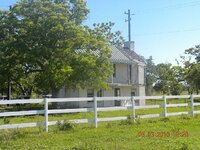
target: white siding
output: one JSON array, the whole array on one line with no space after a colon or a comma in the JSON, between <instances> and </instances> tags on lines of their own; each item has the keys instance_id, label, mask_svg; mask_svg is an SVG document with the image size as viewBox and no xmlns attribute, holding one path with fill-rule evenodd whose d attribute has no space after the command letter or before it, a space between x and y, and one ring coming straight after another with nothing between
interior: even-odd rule
<instances>
[{"instance_id":1,"label":"white siding","mask_svg":"<svg viewBox=\"0 0 200 150\"><path fill-rule=\"evenodd\" d=\"M139 86L139 91L138 89L139 95L140 96L145 96L145 86ZM145 105L145 100L140 100L139 103L139 105Z\"/></svg>"},{"instance_id":2,"label":"white siding","mask_svg":"<svg viewBox=\"0 0 200 150\"><path fill-rule=\"evenodd\" d=\"M126 64L116 64L116 77L113 77L113 82L116 83L128 83L128 79L129 81L128 76L128 65Z\"/></svg>"},{"instance_id":3,"label":"white siding","mask_svg":"<svg viewBox=\"0 0 200 150\"><path fill-rule=\"evenodd\" d=\"M144 67L139 65L138 68L138 83L142 85L144 85Z\"/></svg>"},{"instance_id":4,"label":"white siding","mask_svg":"<svg viewBox=\"0 0 200 150\"><path fill-rule=\"evenodd\" d=\"M79 91L76 89L69 89L63 88L59 90L58 95L59 98L63 98L68 97L66 98L75 97L79 97ZM57 105L60 107L75 108L81 107L79 105L79 102L59 102Z\"/></svg>"},{"instance_id":5,"label":"white siding","mask_svg":"<svg viewBox=\"0 0 200 150\"><path fill-rule=\"evenodd\" d=\"M121 87L121 96L131 96L131 86L127 86L129 87Z\"/></svg>"},{"instance_id":6,"label":"white siding","mask_svg":"<svg viewBox=\"0 0 200 150\"><path fill-rule=\"evenodd\" d=\"M104 95L102 96L106 97L110 97L114 96L114 89L110 89L105 91L104 89ZM104 107L114 106L114 101L104 101Z\"/></svg>"},{"instance_id":7,"label":"white siding","mask_svg":"<svg viewBox=\"0 0 200 150\"><path fill-rule=\"evenodd\" d=\"M136 64L132 64L132 82L133 84L137 84L138 82L138 65Z\"/></svg>"}]
</instances>

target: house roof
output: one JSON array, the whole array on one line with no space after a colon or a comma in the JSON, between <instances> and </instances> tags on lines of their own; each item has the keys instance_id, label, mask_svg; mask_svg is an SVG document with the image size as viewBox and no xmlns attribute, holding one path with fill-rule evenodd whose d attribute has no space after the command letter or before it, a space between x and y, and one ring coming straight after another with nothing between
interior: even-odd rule
<instances>
[{"instance_id":1,"label":"house roof","mask_svg":"<svg viewBox=\"0 0 200 150\"><path fill-rule=\"evenodd\" d=\"M135 51L130 50L126 48L121 47L117 47L112 45L111 48L111 52L112 54L110 59L111 63L117 63L128 64L139 63L144 65L145 63L144 58L136 53ZM99 51L98 50L94 51L88 51L84 49L79 49L75 51L77 52L76 53L84 52L88 52L92 53L96 55L99 55Z\"/></svg>"},{"instance_id":2,"label":"house roof","mask_svg":"<svg viewBox=\"0 0 200 150\"><path fill-rule=\"evenodd\" d=\"M112 55L110 59L112 63L123 63L132 64L133 62L145 64L145 61L143 57L139 55L134 51L128 50L130 49L120 47L112 46L111 47Z\"/></svg>"},{"instance_id":3,"label":"house roof","mask_svg":"<svg viewBox=\"0 0 200 150\"><path fill-rule=\"evenodd\" d=\"M111 62L114 63L119 63L132 64L132 62L128 57L124 55L122 51L118 48L114 46L111 46L111 49L112 55L110 59Z\"/></svg>"},{"instance_id":4,"label":"house roof","mask_svg":"<svg viewBox=\"0 0 200 150\"><path fill-rule=\"evenodd\" d=\"M134 51L130 50L126 48L122 48L121 50L125 56L129 58L130 60L135 61L136 60L140 62L145 63L144 57L139 55Z\"/></svg>"}]
</instances>

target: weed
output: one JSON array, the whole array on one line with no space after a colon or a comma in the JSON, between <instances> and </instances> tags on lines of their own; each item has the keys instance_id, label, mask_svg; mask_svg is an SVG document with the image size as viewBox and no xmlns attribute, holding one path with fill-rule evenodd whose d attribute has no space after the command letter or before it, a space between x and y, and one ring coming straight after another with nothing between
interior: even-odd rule
<instances>
[{"instance_id":1,"label":"weed","mask_svg":"<svg viewBox=\"0 0 200 150\"><path fill-rule=\"evenodd\" d=\"M158 121L154 120L148 120L148 123L156 123Z\"/></svg>"},{"instance_id":2,"label":"weed","mask_svg":"<svg viewBox=\"0 0 200 150\"><path fill-rule=\"evenodd\" d=\"M5 124L9 124L10 122L10 120L8 118L4 117L3 120L4 125Z\"/></svg>"},{"instance_id":3,"label":"weed","mask_svg":"<svg viewBox=\"0 0 200 150\"><path fill-rule=\"evenodd\" d=\"M173 126L172 128L172 132L179 132L180 131L180 127L176 126Z\"/></svg>"},{"instance_id":4,"label":"weed","mask_svg":"<svg viewBox=\"0 0 200 150\"><path fill-rule=\"evenodd\" d=\"M133 118L129 115L127 116L127 120L122 120L120 123L120 125L129 125L134 124L134 122Z\"/></svg>"},{"instance_id":5,"label":"weed","mask_svg":"<svg viewBox=\"0 0 200 150\"><path fill-rule=\"evenodd\" d=\"M10 138L16 139L21 138L25 136L25 133L22 131L18 129L16 129L12 131L10 135L12 137Z\"/></svg>"},{"instance_id":6,"label":"weed","mask_svg":"<svg viewBox=\"0 0 200 150\"><path fill-rule=\"evenodd\" d=\"M183 143L181 148L179 149L182 150L188 150L189 148L189 146L187 144Z\"/></svg>"},{"instance_id":7,"label":"weed","mask_svg":"<svg viewBox=\"0 0 200 150\"><path fill-rule=\"evenodd\" d=\"M141 123L141 119L139 117L135 119L135 122L138 127Z\"/></svg>"},{"instance_id":8,"label":"weed","mask_svg":"<svg viewBox=\"0 0 200 150\"><path fill-rule=\"evenodd\" d=\"M80 145L72 147L72 150L102 150L103 149L100 145L96 144L92 145L89 143L85 143L82 145Z\"/></svg>"},{"instance_id":9,"label":"weed","mask_svg":"<svg viewBox=\"0 0 200 150\"><path fill-rule=\"evenodd\" d=\"M61 131L74 130L75 128L75 124L71 122L64 120L63 122L59 121L57 123L57 128L60 132Z\"/></svg>"},{"instance_id":10,"label":"weed","mask_svg":"<svg viewBox=\"0 0 200 150\"><path fill-rule=\"evenodd\" d=\"M180 117L180 119L189 120L191 119L191 116L186 115L182 114Z\"/></svg>"},{"instance_id":11,"label":"weed","mask_svg":"<svg viewBox=\"0 0 200 150\"><path fill-rule=\"evenodd\" d=\"M169 118L165 117L160 120L164 122L170 121L169 120Z\"/></svg>"},{"instance_id":12,"label":"weed","mask_svg":"<svg viewBox=\"0 0 200 150\"><path fill-rule=\"evenodd\" d=\"M25 133L18 129L14 129L14 130L9 131L11 130L5 130L0 136L0 141L6 141L13 140L24 137L25 135Z\"/></svg>"},{"instance_id":13,"label":"weed","mask_svg":"<svg viewBox=\"0 0 200 150\"><path fill-rule=\"evenodd\" d=\"M111 128L111 126L112 128L111 123L107 123L106 128Z\"/></svg>"},{"instance_id":14,"label":"weed","mask_svg":"<svg viewBox=\"0 0 200 150\"><path fill-rule=\"evenodd\" d=\"M43 126L38 126L38 132L40 133L44 131L44 130Z\"/></svg>"}]
</instances>

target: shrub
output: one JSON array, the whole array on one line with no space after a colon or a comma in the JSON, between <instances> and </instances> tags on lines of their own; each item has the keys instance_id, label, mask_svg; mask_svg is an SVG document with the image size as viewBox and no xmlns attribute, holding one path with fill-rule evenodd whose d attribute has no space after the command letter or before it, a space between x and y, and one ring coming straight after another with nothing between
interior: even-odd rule
<instances>
[{"instance_id":1,"label":"shrub","mask_svg":"<svg viewBox=\"0 0 200 150\"><path fill-rule=\"evenodd\" d=\"M60 132L61 131L74 130L75 128L75 124L71 122L64 120L63 122L59 121L57 123L57 128Z\"/></svg>"},{"instance_id":2,"label":"shrub","mask_svg":"<svg viewBox=\"0 0 200 150\"><path fill-rule=\"evenodd\" d=\"M127 120L122 120L120 123L120 125L129 125L134 124L134 122L133 118L129 115L127 116ZM137 120L136 118L135 121Z\"/></svg>"}]
</instances>

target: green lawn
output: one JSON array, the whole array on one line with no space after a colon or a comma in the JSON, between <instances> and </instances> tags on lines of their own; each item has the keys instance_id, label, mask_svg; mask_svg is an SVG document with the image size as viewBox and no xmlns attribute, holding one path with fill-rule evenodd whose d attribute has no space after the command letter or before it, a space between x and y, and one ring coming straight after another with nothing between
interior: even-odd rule
<instances>
[{"instance_id":1,"label":"green lawn","mask_svg":"<svg viewBox=\"0 0 200 150\"><path fill-rule=\"evenodd\" d=\"M150 119L136 120L135 124L125 121L99 123L99 127L97 129L93 128L93 124L87 124L79 125L75 126L74 130L58 131L57 126L51 127L49 129L49 133L45 133L42 127L28 128L23 129L7 130L0 130L0 149L67 149L72 149L76 150L89 149L89 150L94 149L117 149L121 150L134 149L148 149L146 150L156 149L160 150L165 149L200 149L200 137L199 139L200 132L199 128L200 124L200 115L196 115L196 117L192 118L189 116L185 116L171 117L166 119L160 118Z\"/></svg>"},{"instance_id":2,"label":"green lawn","mask_svg":"<svg viewBox=\"0 0 200 150\"><path fill-rule=\"evenodd\" d=\"M151 119L136 119L136 123L132 123L130 120L126 121L104 122L97 123L99 128L95 129L93 123L76 125L71 131L70 129L63 131L58 130L58 126L50 126L48 133L44 132L44 127L40 127L6 130L0 130L0 149L40 149L59 149L87 150L99 149L106 150L108 149L113 150L138 150L142 149L146 150L159 150L172 149L183 150L192 149L196 150L200 149L200 137L199 139L200 131L199 129L200 125L200 115L196 115L193 119L190 114L165 118L162 117ZM63 120L76 119L93 118L93 113L76 113L72 114L65 114L49 115L49 120ZM11 124L18 123L23 123L40 121L44 121L44 117L41 115L36 116L12 117L5 118ZM130 116L132 111L112 111L110 112L98 112L98 118L120 116ZM147 114L162 113L164 109L158 108L160 109L136 110L136 115ZM190 111L191 107L178 107L176 108L168 108L168 112ZM0 118L0 124L4 124L5 120L4 118ZM177 102L179 103L185 102L185 100ZM200 106L199 106L194 109L199 110ZM154 103L154 101L147 103L150 104ZM161 104L161 101L155 102ZM11 110L11 106L9 106L9 110ZM176 102L170 101L174 104Z\"/></svg>"}]
</instances>

